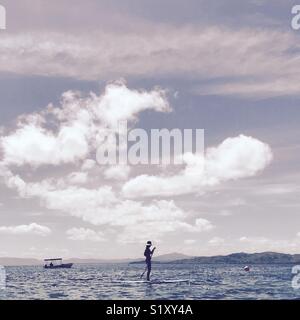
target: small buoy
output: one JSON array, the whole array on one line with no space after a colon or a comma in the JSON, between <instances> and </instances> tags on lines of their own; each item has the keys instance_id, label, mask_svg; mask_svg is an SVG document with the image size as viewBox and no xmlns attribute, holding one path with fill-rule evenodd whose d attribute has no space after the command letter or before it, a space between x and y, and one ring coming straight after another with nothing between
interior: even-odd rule
<instances>
[{"instance_id":1,"label":"small buoy","mask_svg":"<svg viewBox=\"0 0 300 320\"><path fill-rule=\"evenodd\" d=\"M249 266L245 266L244 269L244 271L249 272L250 271L250 267Z\"/></svg>"}]
</instances>

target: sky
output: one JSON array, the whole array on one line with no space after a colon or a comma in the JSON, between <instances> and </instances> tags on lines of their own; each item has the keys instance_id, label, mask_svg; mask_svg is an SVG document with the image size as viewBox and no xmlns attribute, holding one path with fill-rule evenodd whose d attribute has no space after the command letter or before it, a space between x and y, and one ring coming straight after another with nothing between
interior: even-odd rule
<instances>
[{"instance_id":1,"label":"sky","mask_svg":"<svg viewBox=\"0 0 300 320\"><path fill-rule=\"evenodd\" d=\"M40 0L0 0L6 11L7 26L0 34L0 256L43 258L55 256L89 258L134 258L142 256L145 243L150 239L156 245L158 254L177 252L193 255L213 255L237 252L255 252L269 251L300 253L299 181L300 155L299 133L300 103L300 32L291 28L293 1L285 0L189 0L185 1L107 0L64 0L47 2ZM131 128L156 129L205 129L205 156L186 154L182 166L148 165L102 165L97 162L97 149L102 142L103 130L109 129L115 132L119 121L126 120Z\"/></svg>"}]
</instances>

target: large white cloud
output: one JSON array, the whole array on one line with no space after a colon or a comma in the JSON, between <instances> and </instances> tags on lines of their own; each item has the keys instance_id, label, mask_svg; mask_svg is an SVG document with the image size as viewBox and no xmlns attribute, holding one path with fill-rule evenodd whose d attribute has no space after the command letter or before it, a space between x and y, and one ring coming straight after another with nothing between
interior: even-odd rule
<instances>
[{"instance_id":1,"label":"large white cloud","mask_svg":"<svg viewBox=\"0 0 300 320\"><path fill-rule=\"evenodd\" d=\"M21 178L17 176L12 176L7 179L7 185L11 188L17 190L20 196L26 198L36 198L40 199L42 205L48 209L60 211L81 219L92 224L112 228L118 228L121 232L118 233L117 241L124 242L129 242L138 240L143 241L152 234L157 238L167 234L180 231L188 233L209 231L214 228L211 222L202 218L196 218L189 222L185 221L189 218L190 213L183 210L177 206L173 200L168 200L152 201L148 203L124 199L115 193L110 186L104 186L97 189L89 189L77 186L72 186L61 188L60 184L54 184L52 180L47 180L37 183L27 183Z\"/></svg>"},{"instance_id":2,"label":"large white cloud","mask_svg":"<svg viewBox=\"0 0 300 320\"><path fill-rule=\"evenodd\" d=\"M30 235L47 236L51 234L51 229L45 226L40 225L36 223L32 223L28 225L7 226L0 226L0 234L15 235Z\"/></svg>"},{"instance_id":3,"label":"large white cloud","mask_svg":"<svg viewBox=\"0 0 300 320\"><path fill-rule=\"evenodd\" d=\"M3 165L16 165L20 166L26 164L33 166L37 166L47 164L58 165L64 163L73 163L79 160L85 160L91 151L95 150L97 137L101 142L102 136L106 129L115 130L118 128L119 121L125 120L130 121L134 121L139 112L149 109L161 112L171 111L164 92L160 89L156 89L151 91L140 91L128 89L124 83L120 81L107 85L103 94L99 96L92 94L88 97L84 98L77 93L73 92L67 92L63 95L61 107L56 108L50 105L46 110L38 114L25 115L19 118L18 125L16 129L8 134L1 137L0 144L3 155Z\"/></svg>"},{"instance_id":4,"label":"large white cloud","mask_svg":"<svg viewBox=\"0 0 300 320\"><path fill-rule=\"evenodd\" d=\"M86 128L80 127L75 124L68 127L63 127L60 132L56 135L40 126L31 124L26 124L8 136L0 138L4 154L4 164L14 164L18 165L29 164L33 166L44 164L54 164L75 162L77 160L86 157L88 152L88 144L86 138Z\"/></svg>"},{"instance_id":5,"label":"large white cloud","mask_svg":"<svg viewBox=\"0 0 300 320\"><path fill-rule=\"evenodd\" d=\"M143 175L127 180L137 172L128 166L97 167L95 161L91 158L105 130L117 130L118 121L125 120L133 122L137 121L139 112L149 109L160 112L172 111L163 90L157 89L150 91L129 90L124 83L119 81L108 85L102 95L98 96L94 94L84 98L77 92L67 92L62 96L61 107L48 106L43 112L18 117L16 129L4 134L1 138L1 148L0 175L8 188L15 190L22 199L38 199L44 208L64 213L100 227L104 230L113 228L117 233L116 240L123 243L139 241L144 242L146 238L161 238L178 232L190 234L211 231L214 227L213 222L202 218L199 212L187 210L178 206L173 199L164 200L160 198L192 193L200 193L225 181L249 177L257 174L269 164L272 158L270 146L252 137L240 136L224 140L219 146L207 149L205 158L196 154L184 154L185 167L178 166L177 172L157 176ZM73 239L101 240L103 235L81 228L68 231L68 236ZM34 177L37 167L44 165L62 166L67 163L72 165L60 168L52 175L53 166L48 167L49 178ZM31 173L25 178L21 173L25 164ZM147 200L143 197L155 197Z\"/></svg>"},{"instance_id":6,"label":"large white cloud","mask_svg":"<svg viewBox=\"0 0 300 320\"><path fill-rule=\"evenodd\" d=\"M204 158L200 155L186 154L184 158L186 168L174 175L168 176L164 175L160 176L140 175L128 181L123 187L123 194L127 197L162 196L171 196L192 193L201 193L208 187L217 185L224 181L254 176L268 165L272 159L272 153L270 147L266 144L254 138L241 135L234 138L229 138L223 141L219 146L208 149Z\"/></svg>"}]
</instances>

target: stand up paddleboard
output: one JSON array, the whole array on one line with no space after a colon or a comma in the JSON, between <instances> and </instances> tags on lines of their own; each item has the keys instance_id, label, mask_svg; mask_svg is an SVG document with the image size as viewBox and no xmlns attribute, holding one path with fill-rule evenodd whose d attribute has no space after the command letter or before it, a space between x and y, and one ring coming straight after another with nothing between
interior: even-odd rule
<instances>
[{"instance_id":1,"label":"stand up paddleboard","mask_svg":"<svg viewBox=\"0 0 300 320\"><path fill-rule=\"evenodd\" d=\"M190 283L190 279L175 279L171 280L153 280L149 281L143 280L115 280L111 282L113 283L132 284L148 283L151 284L168 284L185 283Z\"/></svg>"}]
</instances>

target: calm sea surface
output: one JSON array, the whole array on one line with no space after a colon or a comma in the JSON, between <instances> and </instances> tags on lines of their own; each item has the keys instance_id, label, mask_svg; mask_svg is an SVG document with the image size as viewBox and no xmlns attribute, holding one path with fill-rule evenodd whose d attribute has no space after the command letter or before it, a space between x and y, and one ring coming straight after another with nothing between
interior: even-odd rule
<instances>
[{"instance_id":1,"label":"calm sea surface","mask_svg":"<svg viewBox=\"0 0 300 320\"><path fill-rule=\"evenodd\" d=\"M243 266L235 265L181 265L177 264L163 265L153 265L153 279L155 283L137 283L129 281L139 280L139 277L143 270L144 265L135 265L116 264L112 265L76 265L71 269L45 270L41 267L6 267L6 289L0 289L0 299L84 299L172 299L293 299L300 299L300 290L294 290L291 285L293 275L291 274L292 265L254 265L249 273L242 270ZM175 280L190 279L188 283L161 283L160 280Z\"/></svg>"}]
</instances>

